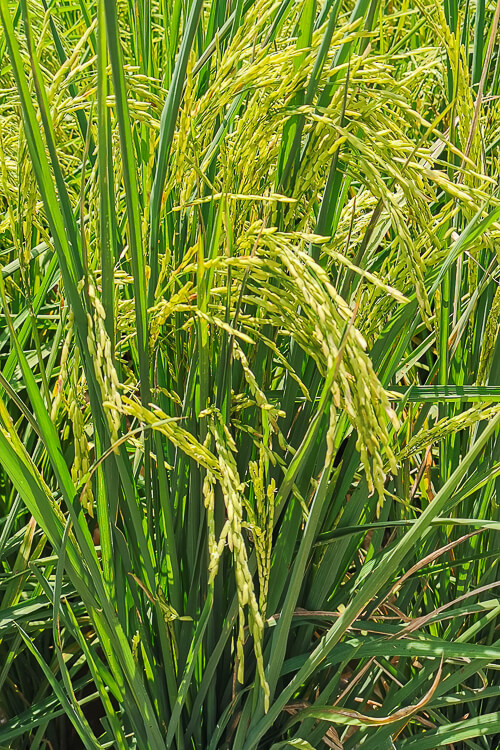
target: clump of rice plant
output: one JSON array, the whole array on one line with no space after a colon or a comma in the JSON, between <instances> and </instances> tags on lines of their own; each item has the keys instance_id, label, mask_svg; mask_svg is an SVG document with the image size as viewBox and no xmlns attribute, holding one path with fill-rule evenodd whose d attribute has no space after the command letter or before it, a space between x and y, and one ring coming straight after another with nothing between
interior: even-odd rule
<instances>
[{"instance_id":1,"label":"clump of rice plant","mask_svg":"<svg viewBox=\"0 0 500 750\"><path fill-rule=\"evenodd\" d=\"M495 747L500 731L498 665L499 406L498 293L498 10L481 4L397 3L284 0L60 3L0 0L2 68L0 75L0 367L0 747L28 748L258 749Z\"/></svg>"}]
</instances>

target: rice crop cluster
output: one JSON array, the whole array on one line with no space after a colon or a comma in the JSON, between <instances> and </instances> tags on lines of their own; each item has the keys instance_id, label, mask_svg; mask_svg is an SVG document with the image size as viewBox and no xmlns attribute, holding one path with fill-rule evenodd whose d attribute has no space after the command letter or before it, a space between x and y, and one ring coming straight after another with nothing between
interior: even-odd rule
<instances>
[{"instance_id":1,"label":"rice crop cluster","mask_svg":"<svg viewBox=\"0 0 500 750\"><path fill-rule=\"evenodd\" d=\"M0 0L0 749L237 750L412 750L495 750L500 744L500 251L500 0L183 0Z\"/></svg>"}]
</instances>

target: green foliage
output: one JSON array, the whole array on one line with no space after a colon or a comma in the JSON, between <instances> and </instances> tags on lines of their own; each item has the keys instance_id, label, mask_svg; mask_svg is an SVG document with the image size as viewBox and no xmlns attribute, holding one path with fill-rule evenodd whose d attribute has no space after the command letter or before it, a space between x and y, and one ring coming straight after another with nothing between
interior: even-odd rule
<instances>
[{"instance_id":1,"label":"green foliage","mask_svg":"<svg viewBox=\"0 0 500 750\"><path fill-rule=\"evenodd\" d=\"M0 254L0 748L204 749L353 748L495 748L500 737L498 599L500 422L498 141L500 137L498 24L500 5L358 1L270 0L172 0L60 2L0 0Z\"/></svg>"}]
</instances>

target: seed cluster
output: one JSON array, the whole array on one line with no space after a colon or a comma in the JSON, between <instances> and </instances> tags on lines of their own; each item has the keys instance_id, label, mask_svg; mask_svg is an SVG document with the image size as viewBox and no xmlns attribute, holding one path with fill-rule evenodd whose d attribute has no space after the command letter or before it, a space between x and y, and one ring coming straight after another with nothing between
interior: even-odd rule
<instances>
[{"instance_id":1,"label":"seed cluster","mask_svg":"<svg viewBox=\"0 0 500 750\"><path fill-rule=\"evenodd\" d=\"M67 316L67 330L62 349L59 374L56 384L51 409L51 419L55 424L63 398L66 381L68 382L67 392L64 401L72 427L74 447L74 458L71 470L72 479L76 486L80 486L87 476L90 467L89 456L89 445L84 425L84 414L82 409L81 400L82 387L80 381L82 373L79 348L75 345L72 353L71 364L68 363L74 331L74 315L71 309ZM82 507L93 517L93 495L90 483L86 483L80 498Z\"/></svg>"},{"instance_id":2,"label":"seed cluster","mask_svg":"<svg viewBox=\"0 0 500 750\"><path fill-rule=\"evenodd\" d=\"M79 394L78 382L81 374L79 349L75 346L69 380L68 398L69 414L73 427L74 449L75 453L71 473L74 484L78 487L86 477L89 470L89 446L84 427L84 419L78 396ZM93 495L90 481L86 482L80 499L82 507L93 517Z\"/></svg>"},{"instance_id":3,"label":"seed cluster","mask_svg":"<svg viewBox=\"0 0 500 750\"><path fill-rule=\"evenodd\" d=\"M54 391L51 409L51 421L55 423L58 413L59 408L63 398L63 390L68 374L67 366L70 349L73 336L74 318L73 311L69 310L66 323L67 329L66 334L61 352L59 374Z\"/></svg>"},{"instance_id":4,"label":"seed cluster","mask_svg":"<svg viewBox=\"0 0 500 750\"><path fill-rule=\"evenodd\" d=\"M102 400L108 406L106 414L112 443L117 441L120 427L121 396L119 390L119 381L112 358L111 343L105 327L105 310L97 294L94 286L91 282L88 287L88 297L93 310L93 316L87 314L88 327L87 344L89 355L93 359L95 375L101 391Z\"/></svg>"},{"instance_id":5,"label":"seed cluster","mask_svg":"<svg viewBox=\"0 0 500 750\"><path fill-rule=\"evenodd\" d=\"M500 410L500 404L490 404L477 405L452 417L446 417L440 420L431 428L419 431L414 437L410 439L407 445L398 455L398 459L402 460L411 456L436 442L456 433L461 430L468 428L480 421L487 420L491 420Z\"/></svg>"},{"instance_id":6,"label":"seed cluster","mask_svg":"<svg viewBox=\"0 0 500 750\"><path fill-rule=\"evenodd\" d=\"M385 470L384 454L392 473L397 470L394 454L389 441L388 422L397 429L398 420L374 371L370 358L365 352L366 342L361 334L352 323L352 311L334 287L324 269L316 263L302 246L305 238L298 233L280 233L272 229L263 228L261 222L256 222L240 241L242 256L231 260L232 267L251 271L244 300L251 304L257 304L273 325L279 325L284 332L291 333L303 349L311 355L323 373L337 371L331 387L332 405L330 412L330 445L336 421L336 409L343 408L358 433L357 448L360 454L370 490L376 489L381 500L384 494ZM270 270L275 280L273 285L259 284L259 278L268 277ZM257 241L258 250L253 256L243 255L244 248L252 248Z\"/></svg>"},{"instance_id":7,"label":"seed cluster","mask_svg":"<svg viewBox=\"0 0 500 750\"><path fill-rule=\"evenodd\" d=\"M274 521L274 510L275 482L273 478L267 487L265 487L265 462L264 453L262 449L259 462L253 461L249 463L249 471L252 482L255 500L255 508L246 501L246 506L249 519L249 523L253 536L256 551L259 583L259 607L263 618L266 619L267 599L270 571Z\"/></svg>"},{"instance_id":8,"label":"seed cluster","mask_svg":"<svg viewBox=\"0 0 500 750\"><path fill-rule=\"evenodd\" d=\"M248 626L253 637L255 658L260 681L264 694L265 710L268 711L270 691L265 676L262 649L262 642L264 631L264 620L256 598L252 575L249 567L247 550L242 532L243 512L243 486L240 481L233 453L236 447L228 429L214 416L210 421L210 430L214 438L219 460L220 474L220 483L226 508L227 519L217 546L213 535L211 543L211 577L215 575L225 539L233 556L239 608L239 622L237 642L238 668L238 679L242 684L244 677L245 608L248 613ZM209 512L213 514L214 495L212 482L209 478L204 488L205 494L205 503ZM265 550L266 562L268 545L266 544Z\"/></svg>"},{"instance_id":9,"label":"seed cluster","mask_svg":"<svg viewBox=\"0 0 500 750\"><path fill-rule=\"evenodd\" d=\"M485 385L491 366L498 335L498 331L500 314L500 284L496 289L486 324L483 339L477 377L477 385Z\"/></svg>"}]
</instances>

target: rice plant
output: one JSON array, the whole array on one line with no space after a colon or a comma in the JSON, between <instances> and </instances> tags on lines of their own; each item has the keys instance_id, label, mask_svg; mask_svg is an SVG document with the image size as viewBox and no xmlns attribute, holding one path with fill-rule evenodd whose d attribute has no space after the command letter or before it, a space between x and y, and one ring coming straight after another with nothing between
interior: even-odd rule
<instances>
[{"instance_id":1,"label":"rice plant","mask_svg":"<svg viewBox=\"0 0 500 750\"><path fill-rule=\"evenodd\" d=\"M351 0L94 0L0 0L0 269L0 748L242 750L497 748L500 740L499 619L500 357L499 40L500 3Z\"/></svg>"}]
</instances>

